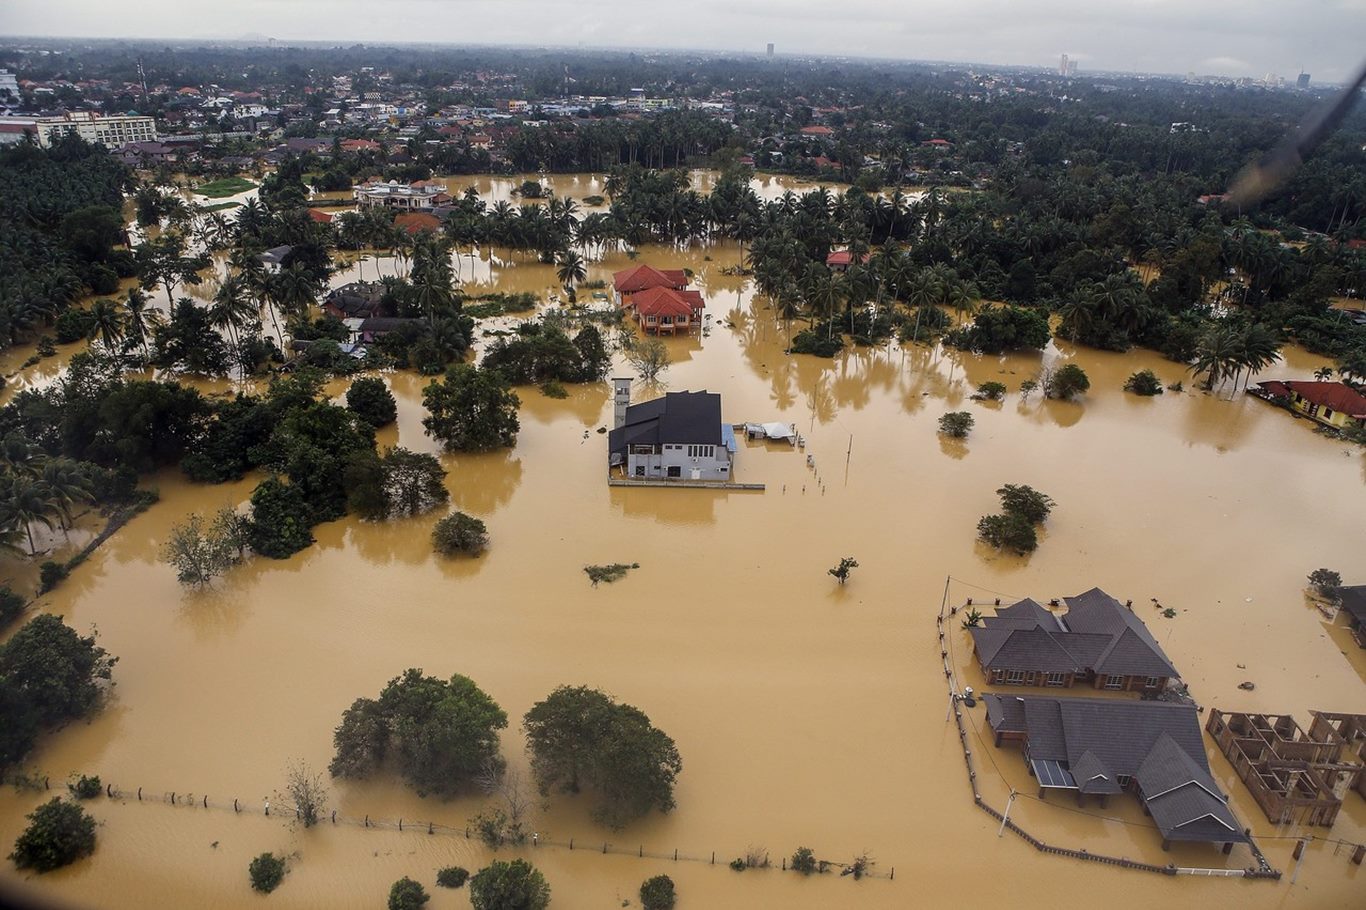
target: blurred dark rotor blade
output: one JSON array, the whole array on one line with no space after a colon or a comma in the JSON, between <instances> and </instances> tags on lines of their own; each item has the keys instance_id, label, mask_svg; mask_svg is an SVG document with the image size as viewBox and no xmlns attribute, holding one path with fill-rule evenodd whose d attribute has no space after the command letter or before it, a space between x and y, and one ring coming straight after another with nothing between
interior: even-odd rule
<instances>
[{"instance_id":1,"label":"blurred dark rotor blade","mask_svg":"<svg viewBox=\"0 0 1366 910\"><path fill-rule=\"evenodd\" d=\"M1356 100L1357 94L1366 79L1366 65L1330 105L1317 109L1295 131L1257 162L1243 169L1235 179L1228 193L1228 202L1239 207L1247 207L1259 202L1284 182L1313 150L1336 129Z\"/></svg>"}]
</instances>

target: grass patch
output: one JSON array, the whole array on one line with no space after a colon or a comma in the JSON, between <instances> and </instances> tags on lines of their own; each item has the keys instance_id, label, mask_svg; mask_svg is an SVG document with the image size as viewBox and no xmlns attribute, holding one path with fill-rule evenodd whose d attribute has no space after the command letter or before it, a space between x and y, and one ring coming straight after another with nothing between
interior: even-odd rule
<instances>
[{"instance_id":1,"label":"grass patch","mask_svg":"<svg viewBox=\"0 0 1366 910\"><path fill-rule=\"evenodd\" d=\"M212 198L220 198L239 194L258 186L253 182L241 177L227 177L202 184L194 189L195 193Z\"/></svg>"},{"instance_id":2,"label":"grass patch","mask_svg":"<svg viewBox=\"0 0 1366 910\"><path fill-rule=\"evenodd\" d=\"M242 203L235 201L228 201L201 206L201 211L206 212L213 212L240 207Z\"/></svg>"}]
</instances>

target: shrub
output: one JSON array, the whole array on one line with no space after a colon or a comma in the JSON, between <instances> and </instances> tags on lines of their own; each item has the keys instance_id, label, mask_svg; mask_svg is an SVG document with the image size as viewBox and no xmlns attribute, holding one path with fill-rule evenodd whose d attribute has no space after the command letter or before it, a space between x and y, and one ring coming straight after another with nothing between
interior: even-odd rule
<instances>
[{"instance_id":1,"label":"shrub","mask_svg":"<svg viewBox=\"0 0 1366 910\"><path fill-rule=\"evenodd\" d=\"M986 400L999 400L1005 396L1007 389L1006 384L996 381L988 381L980 384L977 388L977 396Z\"/></svg>"},{"instance_id":2,"label":"shrub","mask_svg":"<svg viewBox=\"0 0 1366 910\"><path fill-rule=\"evenodd\" d=\"M252 888L260 893L269 893L279 886L285 874L286 866L284 859L276 856L272 853L267 852L261 854L252 860L249 865L249 872Z\"/></svg>"},{"instance_id":3,"label":"shrub","mask_svg":"<svg viewBox=\"0 0 1366 910\"><path fill-rule=\"evenodd\" d=\"M728 864L731 869L735 871L743 871L748 868L746 861L742 858L737 857Z\"/></svg>"},{"instance_id":4,"label":"shrub","mask_svg":"<svg viewBox=\"0 0 1366 910\"><path fill-rule=\"evenodd\" d=\"M0 587L0 630L2 630L17 619L22 613L25 606L25 598L13 592L8 586Z\"/></svg>"},{"instance_id":5,"label":"shrub","mask_svg":"<svg viewBox=\"0 0 1366 910\"><path fill-rule=\"evenodd\" d=\"M313 541L311 529L312 514L307 500L297 485L284 483L272 476L258 485L251 495L251 518L246 532L253 551L268 558L283 559L308 547Z\"/></svg>"},{"instance_id":6,"label":"shrub","mask_svg":"<svg viewBox=\"0 0 1366 910\"><path fill-rule=\"evenodd\" d=\"M456 512L438 521L433 528L432 539L434 549L441 555L452 556L459 554L477 555L489 545L485 523L462 512Z\"/></svg>"},{"instance_id":7,"label":"shrub","mask_svg":"<svg viewBox=\"0 0 1366 910\"><path fill-rule=\"evenodd\" d=\"M55 798L35 809L28 817L30 823L16 841L14 849L9 857L19 869L32 869L41 874L64 866L93 853L96 844L95 821L78 805Z\"/></svg>"},{"instance_id":8,"label":"shrub","mask_svg":"<svg viewBox=\"0 0 1366 910\"><path fill-rule=\"evenodd\" d=\"M69 344L85 339L88 335L93 325L93 318L88 310L73 307L65 310L56 318L54 325L57 344Z\"/></svg>"},{"instance_id":9,"label":"shrub","mask_svg":"<svg viewBox=\"0 0 1366 910\"><path fill-rule=\"evenodd\" d=\"M40 584L39 589L40 593L45 593L53 589L68 576L69 571L65 565L48 559L40 565Z\"/></svg>"},{"instance_id":10,"label":"shrub","mask_svg":"<svg viewBox=\"0 0 1366 910\"><path fill-rule=\"evenodd\" d=\"M1007 484L997 490L1005 513L1017 515L1031 524L1037 524L1045 521L1055 503L1050 497L1026 485Z\"/></svg>"},{"instance_id":11,"label":"shrub","mask_svg":"<svg viewBox=\"0 0 1366 910\"><path fill-rule=\"evenodd\" d=\"M619 564L595 565L585 566L584 570L590 579L592 586L596 587L599 583L611 583L624 577L629 570L640 567L638 563L628 564Z\"/></svg>"},{"instance_id":12,"label":"shrub","mask_svg":"<svg viewBox=\"0 0 1366 910\"><path fill-rule=\"evenodd\" d=\"M347 392L346 399L348 409L371 426L377 428L393 423L396 419L397 413L396 400L382 380L372 377L367 377L354 380Z\"/></svg>"},{"instance_id":13,"label":"shrub","mask_svg":"<svg viewBox=\"0 0 1366 910\"><path fill-rule=\"evenodd\" d=\"M1044 392L1047 397L1065 400L1069 400L1088 389L1090 385L1087 375L1078 365L1069 363L1056 370L1045 375L1044 384Z\"/></svg>"},{"instance_id":14,"label":"shrub","mask_svg":"<svg viewBox=\"0 0 1366 910\"><path fill-rule=\"evenodd\" d=\"M666 875L658 875L646 880L640 887L640 900L644 910L672 910L676 902L676 893L675 886L671 878Z\"/></svg>"},{"instance_id":15,"label":"shrub","mask_svg":"<svg viewBox=\"0 0 1366 910\"><path fill-rule=\"evenodd\" d=\"M1123 387L1124 391L1130 392L1142 396L1155 396L1163 393L1163 387L1159 378L1149 369L1144 369L1133 374L1127 379Z\"/></svg>"},{"instance_id":16,"label":"shrub","mask_svg":"<svg viewBox=\"0 0 1366 910\"><path fill-rule=\"evenodd\" d=\"M973 415L965 411L945 413L939 420L939 432L952 438L964 438L968 436L975 422Z\"/></svg>"},{"instance_id":17,"label":"shrub","mask_svg":"<svg viewBox=\"0 0 1366 910\"><path fill-rule=\"evenodd\" d=\"M91 776L81 775L77 780L68 783L68 789L75 798L82 800L92 799L100 796L102 792L101 779L97 776Z\"/></svg>"},{"instance_id":18,"label":"shrub","mask_svg":"<svg viewBox=\"0 0 1366 910\"><path fill-rule=\"evenodd\" d=\"M800 332L795 336L788 353L797 354L807 354L823 357L832 357L846 346L842 335L824 336L808 329Z\"/></svg>"},{"instance_id":19,"label":"shrub","mask_svg":"<svg viewBox=\"0 0 1366 910\"><path fill-rule=\"evenodd\" d=\"M539 387L543 394L547 397L555 399L564 399L568 397L568 393L563 384L556 380L548 380Z\"/></svg>"},{"instance_id":20,"label":"shrub","mask_svg":"<svg viewBox=\"0 0 1366 910\"><path fill-rule=\"evenodd\" d=\"M1010 513L984 516L978 523L978 536L985 542L999 550L1008 549L1023 555L1031 552L1037 548L1037 535L1032 524L1019 515Z\"/></svg>"},{"instance_id":21,"label":"shrub","mask_svg":"<svg viewBox=\"0 0 1366 910\"><path fill-rule=\"evenodd\" d=\"M421 910L429 900L429 896L421 884L405 876L393 884L390 891L387 905L390 910Z\"/></svg>"},{"instance_id":22,"label":"shrub","mask_svg":"<svg viewBox=\"0 0 1366 910\"><path fill-rule=\"evenodd\" d=\"M828 574L836 578L840 585L844 585L847 581L852 569L858 567L858 561L851 557L843 557L835 567L828 569Z\"/></svg>"},{"instance_id":23,"label":"shrub","mask_svg":"<svg viewBox=\"0 0 1366 910\"><path fill-rule=\"evenodd\" d=\"M799 847L792 856L790 863L792 869L804 875L808 875L816 871L817 863L814 853L809 847Z\"/></svg>"},{"instance_id":24,"label":"shrub","mask_svg":"<svg viewBox=\"0 0 1366 910\"><path fill-rule=\"evenodd\" d=\"M465 868L457 866L443 867L437 872L437 886L456 889L463 887L470 875Z\"/></svg>"},{"instance_id":25,"label":"shrub","mask_svg":"<svg viewBox=\"0 0 1366 910\"><path fill-rule=\"evenodd\" d=\"M496 861L478 872L470 879L470 898L473 910L543 910L550 902L550 887L540 872L524 860L517 859L509 862Z\"/></svg>"}]
</instances>

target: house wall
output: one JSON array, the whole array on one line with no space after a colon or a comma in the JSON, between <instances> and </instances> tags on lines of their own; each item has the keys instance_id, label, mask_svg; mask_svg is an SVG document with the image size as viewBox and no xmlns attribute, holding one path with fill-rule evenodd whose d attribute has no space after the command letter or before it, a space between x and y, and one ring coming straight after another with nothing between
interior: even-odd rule
<instances>
[{"instance_id":1,"label":"house wall","mask_svg":"<svg viewBox=\"0 0 1366 910\"><path fill-rule=\"evenodd\" d=\"M1143 676L1124 676L1121 686L1117 689L1106 686L1109 678L1106 674L1096 674L1093 684L1093 688L1104 691L1149 692L1161 692L1166 688L1169 678L1157 676L1155 685L1148 684L1149 677Z\"/></svg>"},{"instance_id":2,"label":"house wall","mask_svg":"<svg viewBox=\"0 0 1366 910\"><path fill-rule=\"evenodd\" d=\"M1295 392L1292 402L1294 408L1299 412L1320 423L1340 429L1350 426L1362 426L1362 421L1351 419L1348 414L1311 403Z\"/></svg>"},{"instance_id":3,"label":"house wall","mask_svg":"<svg viewBox=\"0 0 1366 910\"><path fill-rule=\"evenodd\" d=\"M989 682L1000 685L1029 686L1051 688L1072 688L1076 681L1076 674L1066 673L1061 684L1050 685L1047 681L1047 675L1046 671L1013 668L987 670ZM1023 681L1018 680L1021 673L1023 674Z\"/></svg>"},{"instance_id":4,"label":"house wall","mask_svg":"<svg viewBox=\"0 0 1366 910\"><path fill-rule=\"evenodd\" d=\"M729 480L731 476L731 465L730 454L724 445L713 446L711 455L691 454L689 445L665 445L664 451L646 454L627 451L627 476L633 478L693 480ZM677 468L677 476L670 477L669 468ZM695 470L698 476L693 476Z\"/></svg>"}]
</instances>

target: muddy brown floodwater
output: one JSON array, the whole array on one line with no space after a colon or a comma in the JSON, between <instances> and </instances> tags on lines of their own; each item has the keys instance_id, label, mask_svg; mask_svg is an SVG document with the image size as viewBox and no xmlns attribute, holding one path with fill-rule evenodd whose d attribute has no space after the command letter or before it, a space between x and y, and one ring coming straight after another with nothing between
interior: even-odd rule
<instances>
[{"instance_id":1,"label":"muddy brown floodwater","mask_svg":"<svg viewBox=\"0 0 1366 910\"><path fill-rule=\"evenodd\" d=\"M318 544L288 561L252 560L205 593L184 592L156 553L170 526L190 513L243 502L256 481L195 487L171 472L150 479L163 496L40 602L119 656L113 699L99 716L46 737L32 761L56 783L80 771L146 797L91 802L101 827L96 855L65 870L24 882L78 906L230 908L252 901L245 866L266 849L293 856L272 907L380 907L391 881L408 874L432 887L438 866L480 867L492 856L475 841L425 832L426 820L462 827L485 800L425 801L391 779L332 785L333 805L346 816L409 821L405 832L340 825L302 831L283 818L183 806L187 792L218 806L273 798L292 759L325 768L340 712L408 667L471 676L509 712L503 748L513 768L527 768L516 719L560 683L596 685L641 708L676 740L684 761L674 813L650 816L617 833L595 826L582 802L559 797L536 809L530 826L546 841L576 839L576 851L544 845L523 850L548 875L557 908L619 908L647 877L665 871L679 884L680 907L891 908L948 904L1052 907L1104 901L1107 906L1361 907L1362 873L1334 843L1315 842L1293 887L1288 833L1270 825L1208 741L1214 774L1285 879L1278 883L1149 875L1042 855L973 808L939 666L933 622L951 575L950 599L1071 595L1096 585L1135 603L1204 706L1267 712L1366 711L1366 663L1345 632L1306 604L1304 575L1322 565L1360 579L1366 463L1361 453L1242 393L1185 391L1142 400L1119 390L1128 374L1149 366L1166 382L1192 378L1157 356L1051 348L1042 355L995 358L890 345L849 350L832 362L783 354L786 330L744 279L719 274L739 253L724 245L704 250L642 249L638 261L692 269L708 300L709 334L666 341L674 357L661 389L721 392L725 419L797 423L814 458L774 444L741 444L737 479L767 483L766 492L607 488L602 428L612 419L608 384L572 388L566 401L524 387L516 448L487 455L443 455L454 506L488 522L492 546L481 560L434 560L427 537L436 515L375 525L348 519L317 528ZM1085 814L1037 801L1018 801L1011 816L1045 841L1158 863L1242 869L1249 853L1183 848L1166 855L1131 799ZM1004 482L1032 484L1058 501L1038 551L1026 560L995 554L974 541L975 526ZM841 863L866 850L893 880L729 871L723 863L761 846L777 861L802 845ZM1078 404L1019 398L1018 383L1063 358L1083 365L1093 390ZM1001 807L1012 784L1029 793L1019 752L995 749L973 733L985 799ZM541 293L554 284L551 267L484 252L476 259L482 284ZM401 415L380 441L435 452L421 428L420 377L389 374ZM0 791L0 844L9 845L42 795ZM1331 837L1366 841L1366 801L1350 793ZM950 446L935 433L939 416L970 409L977 425L967 442ZM583 565L638 561L624 581L591 588ZM1306 376L1323 361L1292 348L1271 375ZM718 858L717 865L601 853L603 841L624 850ZM1012 388L1004 404L971 402L974 385L995 378ZM825 573L843 555L861 563L843 589ZM966 633L953 629L954 654L969 682ZM594 280L631 261L615 253L589 269ZM1152 597L1178 611L1172 620L1146 608ZM986 723L981 707L967 714L975 731Z\"/></svg>"}]
</instances>

